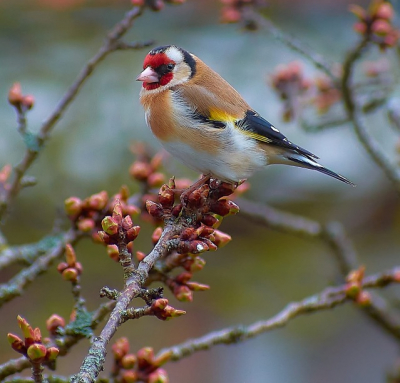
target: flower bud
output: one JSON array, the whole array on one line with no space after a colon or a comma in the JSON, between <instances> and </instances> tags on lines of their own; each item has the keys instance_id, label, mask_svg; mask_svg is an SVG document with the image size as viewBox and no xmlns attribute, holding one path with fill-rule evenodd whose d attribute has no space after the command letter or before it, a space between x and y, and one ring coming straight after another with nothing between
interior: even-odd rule
<instances>
[{"instance_id":1,"label":"flower bud","mask_svg":"<svg viewBox=\"0 0 400 383\"><path fill-rule=\"evenodd\" d=\"M345 292L348 297L353 299L357 297L357 296L360 292L361 288L360 284L357 282L350 282L346 284Z\"/></svg>"},{"instance_id":2,"label":"flower bud","mask_svg":"<svg viewBox=\"0 0 400 383\"><path fill-rule=\"evenodd\" d=\"M35 343L31 345L30 345L27 350L27 355L30 360L35 362L39 362L41 360L45 358L47 351L46 346L42 345L44 344Z\"/></svg>"},{"instance_id":3,"label":"flower bud","mask_svg":"<svg viewBox=\"0 0 400 383\"><path fill-rule=\"evenodd\" d=\"M181 212L182 208L182 206L183 205L180 204L176 205L172 208L171 213L174 217L178 217Z\"/></svg>"},{"instance_id":4,"label":"flower bud","mask_svg":"<svg viewBox=\"0 0 400 383\"><path fill-rule=\"evenodd\" d=\"M124 217L122 221L122 226L124 230L128 230L132 228L133 224L131 217L128 214L126 217L125 215L125 219Z\"/></svg>"},{"instance_id":5,"label":"flower bud","mask_svg":"<svg viewBox=\"0 0 400 383\"><path fill-rule=\"evenodd\" d=\"M130 241L132 241L136 239L139 234L140 230L140 226L132 226L126 233L127 239Z\"/></svg>"},{"instance_id":6,"label":"flower bud","mask_svg":"<svg viewBox=\"0 0 400 383\"><path fill-rule=\"evenodd\" d=\"M60 316L56 314L52 314L47 320L46 323L46 327L50 334L56 334L58 327L64 328L65 326L65 319Z\"/></svg>"},{"instance_id":7,"label":"flower bud","mask_svg":"<svg viewBox=\"0 0 400 383\"><path fill-rule=\"evenodd\" d=\"M57 357L59 353L59 349L56 347L51 347L47 348L46 356L46 360L49 361L54 361Z\"/></svg>"},{"instance_id":8,"label":"flower bud","mask_svg":"<svg viewBox=\"0 0 400 383\"><path fill-rule=\"evenodd\" d=\"M149 186L153 188L154 187L159 187L163 185L165 183L166 179L165 175L159 172L155 172L155 173L150 174L147 180Z\"/></svg>"},{"instance_id":9,"label":"flower bud","mask_svg":"<svg viewBox=\"0 0 400 383\"><path fill-rule=\"evenodd\" d=\"M98 233L97 233L100 240L105 244L107 244L111 243L111 239L109 235L103 231L98 231Z\"/></svg>"},{"instance_id":10,"label":"flower bud","mask_svg":"<svg viewBox=\"0 0 400 383\"><path fill-rule=\"evenodd\" d=\"M154 310L161 310L165 309L165 308L168 304L168 299L164 298L160 298L155 300L154 300L151 305L151 308Z\"/></svg>"},{"instance_id":11,"label":"flower bud","mask_svg":"<svg viewBox=\"0 0 400 383\"><path fill-rule=\"evenodd\" d=\"M62 276L64 280L72 282L77 282L78 276L79 275L78 271L74 268L68 267L70 268L66 268L62 273Z\"/></svg>"},{"instance_id":12,"label":"flower bud","mask_svg":"<svg viewBox=\"0 0 400 383\"><path fill-rule=\"evenodd\" d=\"M138 382L139 377L137 372L133 370L126 370L128 371L123 371L123 373L121 375L121 379L122 383L134 383ZM132 0L130 1L134 1L136 0Z\"/></svg>"},{"instance_id":13,"label":"flower bud","mask_svg":"<svg viewBox=\"0 0 400 383\"><path fill-rule=\"evenodd\" d=\"M8 341L13 349L18 352L21 353L25 353L26 349L23 341L17 335L10 333L8 333L7 337Z\"/></svg>"},{"instance_id":14,"label":"flower bud","mask_svg":"<svg viewBox=\"0 0 400 383\"><path fill-rule=\"evenodd\" d=\"M365 23L363 22L356 22L353 26L354 31L362 35L366 33L367 29L367 27Z\"/></svg>"},{"instance_id":15,"label":"flower bud","mask_svg":"<svg viewBox=\"0 0 400 383\"><path fill-rule=\"evenodd\" d=\"M93 230L95 226L95 223L93 219L89 218L83 218L78 221L77 224L78 229L83 232L89 232Z\"/></svg>"},{"instance_id":16,"label":"flower bud","mask_svg":"<svg viewBox=\"0 0 400 383\"><path fill-rule=\"evenodd\" d=\"M138 366L139 370L143 370L152 365L154 360L154 352L153 348L149 347L145 347L137 351L136 356L137 354Z\"/></svg>"},{"instance_id":17,"label":"flower bud","mask_svg":"<svg viewBox=\"0 0 400 383\"><path fill-rule=\"evenodd\" d=\"M385 37L392 29L392 28L388 21L382 19L378 19L373 22L371 28L372 32L379 36Z\"/></svg>"},{"instance_id":18,"label":"flower bud","mask_svg":"<svg viewBox=\"0 0 400 383\"><path fill-rule=\"evenodd\" d=\"M163 208L172 208L174 201L175 197L174 196L174 191L166 185L163 185L160 190L158 196L159 201Z\"/></svg>"},{"instance_id":19,"label":"flower bud","mask_svg":"<svg viewBox=\"0 0 400 383\"><path fill-rule=\"evenodd\" d=\"M107 252L109 257L115 261L118 262L119 260L119 253L118 246L116 245L108 245L107 248Z\"/></svg>"},{"instance_id":20,"label":"flower bud","mask_svg":"<svg viewBox=\"0 0 400 383\"><path fill-rule=\"evenodd\" d=\"M91 209L97 210L101 210L105 208L108 202L108 194L106 191L102 191L98 193L91 195L88 200L88 204Z\"/></svg>"},{"instance_id":21,"label":"flower bud","mask_svg":"<svg viewBox=\"0 0 400 383\"><path fill-rule=\"evenodd\" d=\"M158 369L150 374L149 373L148 383L169 383L169 379L167 373L164 369L158 368Z\"/></svg>"},{"instance_id":22,"label":"flower bud","mask_svg":"<svg viewBox=\"0 0 400 383\"><path fill-rule=\"evenodd\" d=\"M135 355L133 354L127 354L126 356L125 354L121 360L121 366L125 369L132 369L135 365L137 361L137 359Z\"/></svg>"},{"instance_id":23,"label":"flower bud","mask_svg":"<svg viewBox=\"0 0 400 383\"><path fill-rule=\"evenodd\" d=\"M357 296L355 300L356 303L361 307L367 307L371 306L372 300L371 294L367 291L362 290Z\"/></svg>"},{"instance_id":24,"label":"flower bud","mask_svg":"<svg viewBox=\"0 0 400 383\"><path fill-rule=\"evenodd\" d=\"M140 251L136 251L136 257L139 262L143 260L146 256L146 254L145 253Z\"/></svg>"},{"instance_id":25,"label":"flower bud","mask_svg":"<svg viewBox=\"0 0 400 383\"><path fill-rule=\"evenodd\" d=\"M238 9L232 6L224 6L221 12L221 22L224 23L237 23L241 18L241 14Z\"/></svg>"},{"instance_id":26,"label":"flower bud","mask_svg":"<svg viewBox=\"0 0 400 383\"><path fill-rule=\"evenodd\" d=\"M161 227L159 227L155 229L153 233L151 238L154 245L158 242L161 237L163 230Z\"/></svg>"},{"instance_id":27,"label":"flower bud","mask_svg":"<svg viewBox=\"0 0 400 383\"><path fill-rule=\"evenodd\" d=\"M19 326L22 331L23 335L25 339L29 339L33 340L34 336L34 331L26 319L18 315L17 317L17 321Z\"/></svg>"},{"instance_id":28,"label":"flower bud","mask_svg":"<svg viewBox=\"0 0 400 383\"><path fill-rule=\"evenodd\" d=\"M16 106L20 105L23 99L22 93L21 86L19 82L17 82L13 84L9 91L8 96L8 100L11 105Z\"/></svg>"},{"instance_id":29,"label":"flower bud","mask_svg":"<svg viewBox=\"0 0 400 383\"><path fill-rule=\"evenodd\" d=\"M145 162L137 161L135 161L132 165L129 170L130 175L135 179L139 181L145 181L153 171L150 164Z\"/></svg>"},{"instance_id":30,"label":"flower bud","mask_svg":"<svg viewBox=\"0 0 400 383\"><path fill-rule=\"evenodd\" d=\"M23 96L22 100L22 104L29 110L33 108L35 101L34 96L32 95L25 95L27 96Z\"/></svg>"},{"instance_id":31,"label":"flower bud","mask_svg":"<svg viewBox=\"0 0 400 383\"><path fill-rule=\"evenodd\" d=\"M205 291L210 289L210 286L205 284L203 284L196 282L190 281L192 282L187 282L186 284L189 288L190 290L195 291Z\"/></svg>"},{"instance_id":32,"label":"flower bud","mask_svg":"<svg viewBox=\"0 0 400 383\"><path fill-rule=\"evenodd\" d=\"M122 337L122 338L117 339L115 343L112 346L112 350L114 355L114 359L117 360L121 360L123 356L125 356L129 351L129 342L127 338L126 337Z\"/></svg>"},{"instance_id":33,"label":"flower bud","mask_svg":"<svg viewBox=\"0 0 400 383\"><path fill-rule=\"evenodd\" d=\"M204 215L203 216L201 222L207 226L214 228L216 228L218 225L219 227L220 222L217 218L210 214L206 214Z\"/></svg>"},{"instance_id":34,"label":"flower bud","mask_svg":"<svg viewBox=\"0 0 400 383\"><path fill-rule=\"evenodd\" d=\"M394 11L392 5L388 2L382 2L378 7L376 11L375 16L377 18L387 20L392 20L392 19L394 15Z\"/></svg>"},{"instance_id":35,"label":"flower bud","mask_svg":"<svg viewBox=\"0 0 400 383\"><path fill-rule=\"evenodd\" d=\"M82 200L76 197L70 197L64 201L64 207L67 214L67 215L72 216L78 215L81 213L82 209Z\"/></svg>"},{"instance_id":36,"label":"flower bud","mask_svg":"<svg viewBox=\"0 0 400 383\"><path fill-rule=\"evenodd\" d=\"M219 248L221 248L225 246L232 240L231 236L221 231L217 230L214 231L214 236L215 238L213 242Z\"/></svg>"},{"instance_id":37,"label":"flower bud","mask_svg":"<svg viewBox=\"0 0 400 383\"><path fill-rule=\"evenodd\" d=\"M71 244L69 244L69 243L65 245L65 255L68 266L72 267L75 265L76 261L76 255L74 250Z\"/></svg>"},{"instance_id":38,"label":"flower bud","mask_svg":"<svg viewBox=\"0 0 400 383\"><path fill-rule=\"evenodd\" d=\"M104 232L110 235L114 235L118 233L118 229L119 227L118 222L113 218L115 217L107 216L101 222Z\"/></svg>"},{"instance_id":39,"label":"flower bud","mask_svg":"<svg viewBox=\"0 0 400 383\"><path fill-rule=\"evenodd\" d=\"M157 219L162 219L164 215L164 211L161 205L158 204L152 201L148 200L147 202L146 200L146 208L149 214L153 217Z\"/></svg>"},{"instance_id":40,"label":"flower bud","mask_svg":"<svg viewBox=\"0 0 400 383\"><path fill-rule=\"evenodd\" d=\"M203 241L197 240L193 240L195 241L191 241L190 244L189 252L193 254L199 254L208 251L209 249L208 245Z\"/></svg>"},{"instance_id":41,"label":"flower bud","mask_svg":"<svg viewBox=\"0 0 400 383\"><path fill-rule=\"evenodd\" d=\"M191 302L193 299L193 295L191 290L187 286L183 285L180 285L176 287L173 292L175 296L179 301L186 302Z\"/></svg>"}]
</instances>

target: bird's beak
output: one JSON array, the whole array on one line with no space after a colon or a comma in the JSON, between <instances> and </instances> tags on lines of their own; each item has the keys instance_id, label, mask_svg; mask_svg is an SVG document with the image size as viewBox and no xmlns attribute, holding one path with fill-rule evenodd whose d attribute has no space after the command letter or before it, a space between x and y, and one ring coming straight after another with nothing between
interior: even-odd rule
<instances>
[{"instance_id":1,"label":"bird's beak","mask_svg":"<svg viewBox=\"0 0 400 383\"><path fill-rule=\"evenodd\" d=\"M152 83L159 82L159 75L149 66L141 72L141 73L137 78L136 80L148 83Z\"/></svg>"}]
</instances>

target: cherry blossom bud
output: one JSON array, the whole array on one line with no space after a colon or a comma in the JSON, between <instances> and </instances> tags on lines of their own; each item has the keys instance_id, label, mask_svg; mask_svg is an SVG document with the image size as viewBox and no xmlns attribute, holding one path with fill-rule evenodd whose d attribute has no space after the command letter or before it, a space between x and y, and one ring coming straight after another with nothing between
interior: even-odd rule
<instances>
[{"instance_id":1,"label":"cherry blossom bud","mask_svg":"<svg viewBox=\"0 0 400 383\"><path fill-rule=\"evenodd\" d=\"M167 373L164 369L158 368L160 369L158 369L150 374L149 373L148 383L169 383L169 379Z\"/></svg>"},{"instance_id":2,"label":"cherry blossom bud","mask_svg":"<svg viewBox=\"0 0 400 383\"><path fill-rule=\"evenodd\" d=\"M145 347L137 351L136 356L137 354L138 366L139 370L143 370L152 365L153 365L154 357L154 352L153 348L149 347Z\"/></svg>"},{"instance_id":3,"label":"cherry blossom bud","mask_svg":"<svg viewBox=\"0 0 400 383\"><path fill-rule=\"evenodd\" d=\"M72 216L80 214L82 210L82 200L76 197L71 197L67 199L66 199L64 203L64 207L67 214L67 215Z\"/></svg>"},{"instance_id":4,"label":"cherry blossom bud","mask_svg":"<svg viewBox=\"0 0 400 383\"><path fill-rule=\"evenodd\" d=\"M121 379L122 383L134 383L138 382L139 377L137 372L133 370L126 370L128 371L123 371L123 373L121 375ZM130 0L133 1L135 0Z\"/></svg>"},{"instance_id":5,"label":"cherry blossom bud","mask_svg":"<svg viewBox=\"0 0 400 383\"><path fill-rule=\"evenodd\" d=\"M130 175L135 179L139 181L145 181L153 171L152 166L148 163L139 161L135 161L129 170Z\"/></svg>"},{"instance_id":6,"label":"cherry blossom bud","mask_svg":"<svg viewBox=\"0 0 400 383\"><path fill-rule=\"evenodd\" d=\"M125 369L132 369L135 365L137 361L137 357L133 354L127 354L126 356L125 354L121 360L121 366Z\"/></svg>"},{"instance_id":7,"label":"cherry blossom bud","mask_svg":"<svg viewBox=\"0 0 400 383\"><path fill-rule=\"evenodd\" d=\"M59 353L59 349L55 347L51 347L47 348L46 356L46 360L49 361L54 361L57 357Z\"/></svg>"},{"instance_id":8,"label":"cherry blossom bud","mask_svg":"<svg viewBox=\"0 0 400 383\"><path fill-rule=\"evenodd\" d=\"M31 345L30 345L27 350L27 355L29 359L35 362L37 362L44 359L46 355L47 351L46 346L42 345L44 344L35 343Z\"/></svg>"},{"instance_id":9,"label":"cherry blossom bud","mask_svg":"<svg viewBox=\"0 0 400 383\"><path fill-rule=\"evenodd\" d=\"M117 262L119 261L119 253L118 246L116 245L108 245L107 248L107 252L110 258Z\"/></svg>"},{"instance_id":10,"label":"cherry blossom bud","mask_svg":"<svg viewBox=\"0 0 400 383\"><path fill-rule=\"evenodd\" d=\"M157 219L162 219L164 215L164 211L161 205L158 204L152 201L146 201L146 208L149 214L153 217Z\"/></svg>"},{"instance_id":11,"label":"cherry blossom bud","mask_svg":"<svg viewBox=\"0 0 400 383\"><path fill-rule=\"evenodd\" d=\"M95 223L93 219L89 218L82 218L84 219L80 219L77 223L77 227L80 231L85 232L89 232L93 230L95 226Z\"/></svg>"},{"instance_id":12,"label":"cherry blossom bud","mask_svg":"<svg viewBox=\"0 0 400 383\"><path fill-rule=\"evenodd\" d=\"M161 227L159 227L155 229L153 233L151 238L154 245L158 242L161 237L163 230Z\"/></svg>"},{"instance_id":13,"label":"cherry blossom bud","mask_svg":"<svg viewBox=\"0 0 400 383\"><path fill-rule=\"evenodd\" d=\"M375 14L375 17L386 20L392 20L394 15L394 11L392 5L388 2L382 2L378 7Z\"/></svg>"},{"instance_id":14,"label":"cherry blossom bud","mask_svg":"<svg viewBox=\"0 0 400 383\"><path fill-rule=\"evenodd\" d=\"M23 96L22 100L22 104L29 110L33 108L35 101L34 96L32 95L25 95L27 96Z\"/></svg>"},{"instance_id":15,"label":"cherry blossom bud","mask_svg":"<svg viewBox=\"0 0 400 383\"><path fill-rule=\"evenodd\" d=\"M114 235L118 233L118 229L119 227L118 222L113 218L115 217L107 216L101 222L104 232L110 235Z\"/></svg>"},{"instance_id":16,"label":"cherry blossom bud","mask_svg":"<svg viewBox=\"0 0 400 383\"><path fill-rule=\"evenodd\" d=\"M21 86L19 82L17 82L13 84L9 91L8 96L8 100L11 105L16 106L20 105L23 99L22 93Z\"/></svg>"},{"instance_id":17,"label":"cherry blossom bud","mask_svg":"<svg viewBox=\"0 0 400 383\"><path fill-rule=\"evenodd\" d=\"M117 339L115 343L112 346L112 350L114 355L114 359L117 360L121 360L123 356L127 355L129 351L129 342L127 338L126 337L122 337L122 338Z\"/></svg>"},{"instance_id":18,"label":"cherry blossom bud","mask_svg":"<svg viewBox=\"0 0 400 383\"><path fill-rule=\"evenodd\" d=\"M57 330L59 327L64 328L65 326L65 319L60 316L56 314L52 314L47 320L46 323L46 327L50 334L55 334Z\"/></svg>"},{"instance_id":19,"label":"cherry blossom bud","mask_svg":"<svg viewBox=\"0 0 400 383\"><path fill-rule=\"evenodd\" d=\"M155 172L155 173L150 174L147 180L149 186L152 187L159 187L165 183L166 179L166 178L164 174L159 172Z\"/></svg>"}]
</instances>

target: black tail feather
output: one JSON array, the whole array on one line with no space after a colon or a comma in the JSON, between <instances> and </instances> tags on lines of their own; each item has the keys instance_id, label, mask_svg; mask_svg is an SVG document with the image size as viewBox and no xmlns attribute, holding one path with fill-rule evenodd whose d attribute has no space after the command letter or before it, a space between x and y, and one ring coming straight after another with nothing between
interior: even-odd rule
<instances>
[{"instance_id":1,"label":"black tail feather","mask_svg":"<svg viewBox=\"0 0 400 383\"><path fill-rule=\"evenodd\" d=\"M326 168L312 160L307 158L301 159L303 158L293 157L291 156L286 158L290 159L289 160L294 162L298 164L302 167L318 171L341 181L354 187L356 186L355 184L350 181L346 178Z\"/></svg>"}]
</instances>

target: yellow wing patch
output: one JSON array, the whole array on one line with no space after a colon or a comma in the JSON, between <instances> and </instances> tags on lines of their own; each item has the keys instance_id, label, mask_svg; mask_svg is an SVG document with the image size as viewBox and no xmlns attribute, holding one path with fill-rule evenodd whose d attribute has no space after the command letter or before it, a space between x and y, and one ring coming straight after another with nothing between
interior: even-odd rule
<instances>
[{"instance_id":1,"label":"yellow wing patch","mask_svg":"<svg viewBox=\"0 0 400 383\"><path fill-rule=\"evenodd\" d=\"M209 119L211 120L225 122L233 122L237 121L237 117L231 115L224 111L219 109L211 108L210 110L210 114Z\"/></svg>"},{"instance_id":2,"label":"yellow wing patch","mask_svg":"<svg viewBox=\"0 0 400 383\"><path fill-rule=\"evenodd\" d=\"M268 143L272 142L272 140L268 138L251 131L247 130L242 128L236 124L234 124L234 127L239 130L241 131L241 133L249 137L262 142Z\"/></svg>"}]
</instances>

